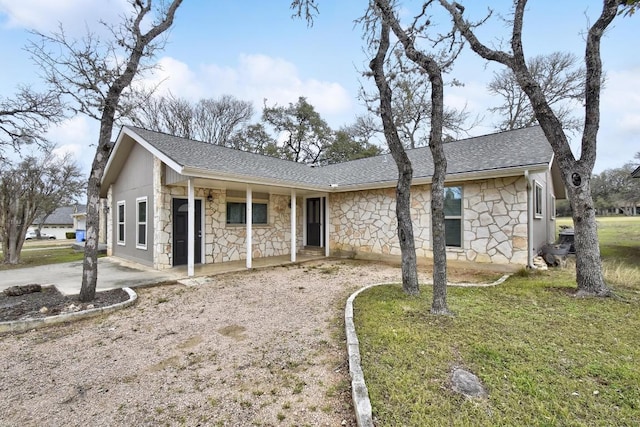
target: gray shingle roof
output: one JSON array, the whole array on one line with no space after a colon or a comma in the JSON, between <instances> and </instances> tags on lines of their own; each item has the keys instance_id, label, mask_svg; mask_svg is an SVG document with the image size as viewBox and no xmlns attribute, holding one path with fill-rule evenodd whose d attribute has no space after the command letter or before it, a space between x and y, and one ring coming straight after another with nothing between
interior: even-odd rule
<instances>
[{"instance_id":1,"label":"gray shingle roof","mask_svg":"<svg viewBox=\"0 0 640 427\"><path fill-rule=\"evenodd\" d=\"M447 175L477 172L486 172L512 168L549 164L553 156L553 151L540 127L536 126L528 128L469 138L444 144L445 153L447 160ZM392 155L388 155L362 159L345 163L327 166L324 170L332 175L339 185L359 184L397 180L397 170ZM430 178L433 174L433 161L429 146L407 151L414 170L413 179Z\"/></svg>"},{"instance_id":2,"label":"gray shingle roof","mask_svg":"<svg viewBox=\"0 0 640 427\"><path fill-rule=\"evenodd\" d=\"M127 127L181 167L197 169L214 173L242 175L249 179L315 186L325 188L332 184L340 186L362 185L397 181L397 168L390 154L357 160L344 163L319 167L311 167L298 163L177 137L134 127ZM448 164L447 175L496 171L513 168L548 165L553 157L553 152L540 127L527 128L459 140L444 145ZM428 147L407 150L414 169L414 179L431 177L433 172L432 156Z\"/></svg>"},{"instance_id":3,"label":"gray shingle roof","mask_svg":"<svg viewBox=\"0 0 640 427\"><path fill-rule=\"evenodd\" d=\"M150 131L140 128L128 127L161 152L183 167L200 169L220 173L245 175L249 177L288 182L295 182L323 186L326 182L322 174L317 173L318 168L313 168L303 164L239 150L173 136L167 134Z\"/></svg>"},{"instance_id":4,"label":"gray shingle roof","mask_svg":"<svg viewBox=\"0 0 640 427\"><path fill-rule=\"evenodd\" d=\"M64 206L58 208L50 215L45 219L44 225L73 225L73 220L72 216L76 211L76 206ZM86 206L78 205L78 211L86 212ZM41 218L37 218L33 223L38 224Z\"/></svg>"}]
</instances>

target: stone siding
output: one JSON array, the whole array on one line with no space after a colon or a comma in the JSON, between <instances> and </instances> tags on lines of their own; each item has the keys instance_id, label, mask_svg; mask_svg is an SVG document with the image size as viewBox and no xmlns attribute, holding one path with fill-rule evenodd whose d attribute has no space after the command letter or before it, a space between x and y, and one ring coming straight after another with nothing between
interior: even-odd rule
<instances>
[{"instance_id":1,"label":"stone siding","mask_svg":"<svg viewBox=\"0 0 640 427\"><path fill-rule=\"evenodd\" d=\"M447 248L448 259L504 264L527 264L527 198L526 181L524 177L508 177L457 184L463 186L463 240L461 248ZM335 254L348 254L369 253L399 256L401 252L397 232L395 188L331 194L330 247ZM432 257L430 208L430 185L412 186L412 199L411 206L417 257Z\"/></svg>"},{"instance_id":2,"label":"stone siding","mask_svg":"<svg viewBox=\"0 0 640 427\"><path fill-rule=\"evenodd\" d=\"M204 207L203 226L204 250L204 263L208 264L242 260L246 259L246 227L242 225L226 225L226 192L223 190L195 188L195 198L201 199ZM252 258L257 258L290 254L291 235L290 230L290 196L271 194L268 201L268 225L252 224ZM173 267L172 252L172 198L187 198L187 188L178 186L159 186L160 190L158 195L160 202L156 220L158 225L156 236L156 257L155 268L164 269ZM302 200L297 199L297 235L298 247L302 247ZM212 202L207 201L207 195L212 195Z\"/></svg>"}]
</instances>

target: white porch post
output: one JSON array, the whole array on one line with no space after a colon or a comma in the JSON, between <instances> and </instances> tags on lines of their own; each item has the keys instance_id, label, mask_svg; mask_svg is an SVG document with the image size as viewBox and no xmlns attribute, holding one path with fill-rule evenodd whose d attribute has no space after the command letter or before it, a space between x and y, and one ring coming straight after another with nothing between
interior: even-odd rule
<instances>
[{"instance_id":1,"label":"white porch post","mask_svg":"<svg viewBox=\"0 0 640 427\"><path fill-rule=\"evenodd\" d=\"M297 208L296 204L297 200L295 190L292 189L291 192L291 249L291 262L296 262L297 243L296 224Z\"/></svg>"},{"instance_id":2,"label":"white porch post","mask_svg":"<svg viewBox=\"0 0 640 427\"><path fill-rule=\"evenodd\" d=\"M247 186L246 193L246 250L247 254L246 259L246 265L247 269L252 269L252 190L250 186Z\"/></svg>"},{"instance_id":3,"label":"white porch post","mask_svg":"<svg viewBox=\"0 0 640 427\"><path fill-rule=\"evenodd\" d=\"M330 226L329 215L329 197L328 193L324 199L324 237L325 257L329 257L330 253L329 246Z\"/></svg>"},{"instance_id":4,"label":"white porch post","mask_svg":"<svg viewBox=\"0 0 640 427\"><path fill-rule=\"evenodd\" d=\"M194 276L194 261L195 255L194 251L195 239L195 218L194 183L192 178L188 178L188 183L188 234L188 250L187 269L188 277Z\"/></svg>"}]
</instances>

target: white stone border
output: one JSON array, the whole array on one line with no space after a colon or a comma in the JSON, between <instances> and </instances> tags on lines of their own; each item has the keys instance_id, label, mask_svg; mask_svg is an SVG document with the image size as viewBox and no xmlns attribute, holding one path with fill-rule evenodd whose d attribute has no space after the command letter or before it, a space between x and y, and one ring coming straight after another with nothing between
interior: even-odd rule
<instances>
[{"instance_id":1,"label":"white stone border","mask_svg":"<svg viewBox=\"0 0 640 427\"><path fill-rule=\"evenodd\" d=\"M373 427L372 409L361 365L361 360L357 335L354 322L353 303L356 297L362 292L372 287L384 285L395 285L400 283L387 282L368 285L351 294L346 303L345 310L345 327L349 365L349 372L351 377L352 397L358 427ZM473 284L469 283L449 284L446 286L461 287L485 287L496 286L503 283L511 276L508 274L489 284Z\"/></svg>"},{"instance_id":2,"label":"white stone border","mask_svg":"<svg viewBox=\"0 0 640 427\"><path fill-rule=\"evenodd\" d=\"M97 315L110 313L117 310L133 305L137 299L137 294L130 288L126 287L122 288L129 296L128 300L112 305L74 312L41 318L0 322L0 334L11 332L22 332L60 323L92 317Z\"/></svg>"}]
</instances>

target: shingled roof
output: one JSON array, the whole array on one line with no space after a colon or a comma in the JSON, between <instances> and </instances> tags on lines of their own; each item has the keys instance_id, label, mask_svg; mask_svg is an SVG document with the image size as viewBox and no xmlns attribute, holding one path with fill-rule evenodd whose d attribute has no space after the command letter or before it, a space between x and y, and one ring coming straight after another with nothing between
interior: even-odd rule
<instances>
[{"instance_id":1,"label":"shingled roof","mask_svg":"<svg viewBox=\"0 0 640 427\"><path fill-rule=\"evenodd\" d=\"M64 225L73 226L73 219L72 214L79 212L86 212L86 205L77 205L75 206L66 206L60 207L54 210L45 220L43 224L46 225ZM39 224L42 218L41 217L34 220L34 224Z\"/></svg>"},{"instance_id":2,"label":"shingled roof","mask_svg":"<svg viewBox=\"0 0 640 427\"><path fill-rule=\"evenodd\" d=\"M218 176L233 177L238 181L259 182L268 184L321 189L326 192L329 188L342 190L364 186L389 185L397 181L397 168L390 154L383 155L332 165L313 167L299 163L173 136L126 125L122 131L157 152L170 167L183 175L213 178ZM540 127L536 126L528 128L475 137L444 144L448 164L447 171L448 178L477 175L486 177L492 174L498 176L509 170L540 169L548 167L553 158L553 152ZM429 181L433 173L433 164L429 147L407 150L414 169L414 182Z\"/></svg>"},{"instance_id":3,"label":"shingled roof","mask_svg":"<svg viewBox=\"0 0 640 427\"><path fill-rule=\"evenodd\" d=\"M553 151L540 127L536 126L517 130L481 136L445 143L444 147L447 160L447 176L481 173L486 175L502 170L518 168L534 168L547 167L553 159ZM337 185L361 185L367 183L397 181L397 168L391 155L387 154L319 168L331 177ZM414 180L429 179L433 176L433 159L429 147L406 150L414 170L413 176Z\"/></svg>"}]
</instances>

